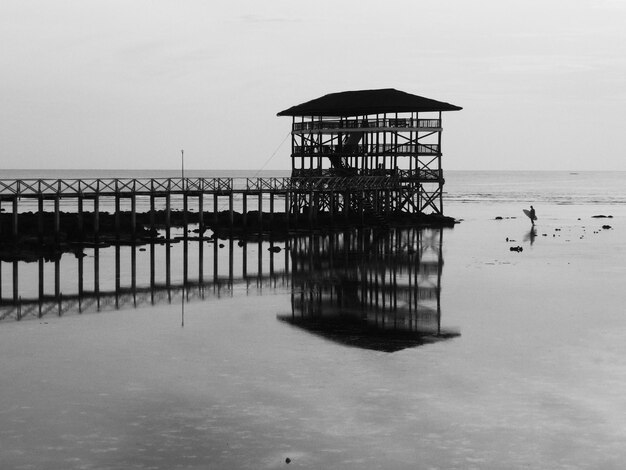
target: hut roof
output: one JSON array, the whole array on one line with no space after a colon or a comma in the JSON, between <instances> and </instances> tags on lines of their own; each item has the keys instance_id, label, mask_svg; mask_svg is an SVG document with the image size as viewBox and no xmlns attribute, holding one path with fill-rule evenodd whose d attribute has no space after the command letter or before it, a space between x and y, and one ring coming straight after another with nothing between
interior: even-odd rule
<instances>
[{"instance_id":1,"label":"hut roof","mask_svg":"<svg viewBox=\"0 0 626 470\"><path fill-rule=\"evenodd\" d=\"M451 104L411 94L394 89L386 89L348 91L328 94L321 97L289 108L278 113L278 116L353 116L393 112L416 112L449 111L461 110L462 108Z\"/></svg>"}]
</instances>

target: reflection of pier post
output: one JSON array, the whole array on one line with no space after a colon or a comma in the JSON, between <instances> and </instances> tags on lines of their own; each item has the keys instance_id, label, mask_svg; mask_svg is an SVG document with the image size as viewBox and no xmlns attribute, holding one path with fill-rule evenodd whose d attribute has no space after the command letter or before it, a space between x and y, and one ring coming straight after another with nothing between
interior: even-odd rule
<instances>
[{"instance_id":1,"label":"reflection of pier post","mask_svg":"<svg viewBox=\"0 0 626 470\"><path fill-rule=\"evenodd\" d=\"M19 266L17 261L13 261L12 266L12 270L13 292L13 300L16 304L17 303L19 294L18 283L19 285L19 275L18 266Z\"/></svg>"},{"instance_id":2,"label":"reflection of pier post","mask_svg":"<svg viewBox=\"0 0 626 470\"><path fill-rule=\"evenodd\" d=\"M168 300L171 301L171 249L169 235L165 243L166 257L166 270L165 274L166 278L166 287L168 296Z\"/></svg>"},{"instance_id":3,"label":"reflection of pier post","mask_svg":"<svg viewBox=\"0 0 626 470\"><path fill-rule=\"evenodd\" d=\"M38 317L41 318L42 314L42 304L44 293L44 261L42 257L38 261L38 291L39 295L38 312Z\"/></svg>"},{"instance_id":4,"label":"reflection of pier post","mask_svg":"<svg viewBox=\"0 0 626 470\"><path fill-rule=\"evenodd\" d=\"M82 300L84 293L84 285L83 281L84 273L84 267L83 256L79 256L78 261L78 286L79 306L78 304L79 309L79 313L82 313Z\"/></svg>"},{"instance_id":5,"label":"reflection of pier post","mask_svg":"<svg viewBox=\"0 0 626 470\"><path fill-rule=\"evenodd\" d=\"M136 308L137 303L136 300L136 293L137 287L136 274L137 248L134 242L131 248L131 289L133 297L133 304Z\"/></svg>"},{"instance_id":6,"label":"reflection of pier post","mask_svg":"<svg viewBox=\"0 0 626 470\"><path fill-rule=\"evenodd\" d=\"M59 299L61 293L60 288L60 259L55 259L54 264L55 280L54 278L55 293L55 297Z\"/></svg>"},{"instance_id":7,"label":"reflection of pier post","mask_svg":"<svg viewBox=\"0 0 626 470\"><path fill-rule=\"evenodd\" d=\"M99 282L100 278L99 273L99 248L97 244L94 248L94 289L98 312L100 309L100 297Z\"/></svg>"},{"instance_id":8,"label":"reflection of pier post","mask_svg":"<svg viewBox=\"0 0 626 470\"><path fill-rule=\"evenodd\" d=\"M151 239L150 246L150 283L151 301L152 306L155 300L154 298L155 286L155 246L154 239Z\"/></svg>"},{"instance_id":9,"label":"reflection of pier post","mask_svg":"<svg viewBox=\"0 0 626 470\"><path fill-rule=\"evenodd\" d=\"M69 312L83 313L87 311L97 311L164 302L168 302L182 291L184 301L203 298L206 294L219 296L232 295L239 283L249 286L248 272L256 271L255 276L258 295L267 287L276 288L278 279L287 284L290 279L280 269L283 263L278 261L274 248L279 244L273 240L265 241L261 239L247 243L230 238L223 249L219 248L219 240L212 240L213 249L203 253L214 258L214 279L201 280L200 271L197 280L188 270L193 260L180 260L188 269L181 282L179 276L172 274L172 264L179 262L172 256L194 257L202 252L205 241L200 236L195 246L195 237L186 236L180 251L176 250L168 257L169 242L152 240L149 253L143 259L140 252L147 251L131 243L128 250L120 243L105 246L98 241L92 244L93 248L85 248L90 257L77 252L76 257L66 254L50 263L40 258L35 265L39 272L33 276L33 282L20 282L19 275L25 276L22 272L23 261L11 261L12 275L6 262L0 264L8 274L5 284L9 289L9 298L2 299L0 290L0 319L10 317L20 319L30 316L41 317L52 314L64 315ZM289 270L290 249L284 249L284 269ZM140 265L144 261L147 269L148 259L150 263L149 282L147 273ZM251 260L248 253L256 248L259 256ZM245 266L240 270L239 258L244 252ZM166 284L162 283L161 273L165 264ZM73 272L79 277L75 280L67 277ZM268 260L268 270L262 265ZM247 266L250 261L258 266ZM101 271L106 274L101 280ZM89 264L93 259L93 267Z\"/></svg>"},{"instance_id":10,"label":"reflection of pier post","mask_svg":"<svg viewBox=\"0 0 626 470\"><path fill-rule=\"evenodd\" d=\"M436 299L437 305L437 335L441 334L441 294L440 290L442 273L443 261L442 246L443 248L443 229L439 229L439 236L438 257L439 261L438 265L437 280ZM442 208L442 201L439 202Z\"/></svg>"},{"instance_id":11,"label":"reflection of pier post","mask_svg":"<svg viewBox=\"0 0 626 470\"><path fill-rule=\"evenodd\" d=\"M119 301L120 281L121 272L120 271L120 247L119 243L116 243L115 248L115 302L116 308L119 308Z\"/></svg>"},{"instance_id":12,"label":"reflection of pier post","mask_svg":"<svg viewBox=\"0 0 626 470\"><path fill-rule=\"evenodd\" d=\"M198 216L199 220L198 227L198 235L199 239L198 248L198 278L200 283L202 284L204 280L203 262L204 260L204 243L203 241L205 228L204 223L203 195L201 192L198 197Z\"/></svg>"},{"instance_id":13,"label":"reflection of pier post","mask_svg":"<svg viewBox=\"0 0 626 470\"><path fill-rule=\"evenodd\" d=\"M378 232L374 230L352 230L326 235L311 235L295 239L291 251L292 261L292 303L304 321L312 321L315 329L323 328L320 323L328 322L329 328L333 330L333 321L348 325L360 324L362 328L394 332L406 339L409 332L419 344L423 337L433 338L442 335L440 294L442 266L442 230L425 229L421 231L410 229L398 229L386 232ZM295 309L291 318L296 318Z\"/></svg>"}]
</instances>

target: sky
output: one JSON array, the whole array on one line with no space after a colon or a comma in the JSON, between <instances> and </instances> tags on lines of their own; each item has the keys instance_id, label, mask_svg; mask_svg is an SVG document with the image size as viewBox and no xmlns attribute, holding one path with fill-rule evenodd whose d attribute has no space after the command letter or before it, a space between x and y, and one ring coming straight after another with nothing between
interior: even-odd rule
<instances>
[{"instance_id":1,"label":"sky","mask_svg":"<svg viewBox=\"0 0 626 470\"><path fill-rule=\"evenodd\" d=\"M329 93L360 89L393 88L464 107L462 111L444 113L442 150L444 170L626 170L626 0L426 0L317 0L313 2L286 0L54 0L1 0L0 5L0 169L179 169L182 149L188 169L290 169L290 118L275 116L279 111Z\"/></svg>"}]
</instances>

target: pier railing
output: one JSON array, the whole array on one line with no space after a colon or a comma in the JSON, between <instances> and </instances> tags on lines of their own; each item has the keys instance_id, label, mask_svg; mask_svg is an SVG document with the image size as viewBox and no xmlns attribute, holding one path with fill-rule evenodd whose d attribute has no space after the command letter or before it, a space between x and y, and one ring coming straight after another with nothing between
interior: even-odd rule
<instances>
[{"instance_id":1,"label":"pier railing","mask_svg":"<svg viewBox=\"0 0 626 470\"><path fill-rule=\"evenodd\" d=\"M31 179L0 180L0 200L11 200L16 198L79 197L149 195L159 196L169 194L218 194L225 195L229 193L285 193L289 191L314 190L351 190L392 189L397 188L405 179L437 180L440 176L439 171L433 170L429 174L414 170L364 170L363 174L347 177L339 177L330 173L315 175L304 170L296 170L300 172L293 177L267 178L181 178L146 179Z\"/></svg>"}]
</instances>

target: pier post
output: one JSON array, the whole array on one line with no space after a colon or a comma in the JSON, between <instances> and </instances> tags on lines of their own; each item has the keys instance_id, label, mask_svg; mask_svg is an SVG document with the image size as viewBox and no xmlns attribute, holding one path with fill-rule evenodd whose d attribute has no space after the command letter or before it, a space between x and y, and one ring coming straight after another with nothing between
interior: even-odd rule
<instances>
[{"instance_id":1,"label":"pier post","mask_svg":"<svg viewBox=\"0 0 626 470\"><path fill-rule=\"evenodd\" d=\"M43 239L44 229L43 224L44 226L43 217L44 203L43 196L39 194L38 201L38 235L39 243L42 243Z\"/></svg>"},{"instance_id":2,"label":"pier post","mask_svg":"<svg viewBox=\"0 0 626 470\"><path fill-rule=\"evenodd\" d=\"M204 232L204 218L203 197L204 195L201 191L198 197L198 214L199 232L199 236L202 237Z\"/></svg>"},{"instance_id":3,"label":"pier post","mask_svg":"<svg viewBox=\"0 0 626 470\"><path fill-rule=\"evenodd\" d=\"M155 228L155 197L154 193L151 193L150 196L150 217L149 215L150 225L151 231L153 232Z\"/></svg>"},{"instance_id":4,"label":"pier post","mask_svg":"<svg viewBox=\"0 0 626 470\"><path fill-rule=\"evenodd\" d=\"M132 238L135 239L136 237L136 195L134 192L131 196L131 226Z\"/></svg>"},{"instance_id":5,"label":"pier post","mask_svg":"<svg viewBox=\"0 0 626 470\"><path fill-rule=\"evenodd\" d=\"M99 237L99 194L96 194L94 198L94 215L93 213L94 221L94 238L97 240Z\"/></svg>"},{"instance_id":6,"label":"pier post","mask_svg":"<svg viewBox=\"0 0 626 470\"><path fill-rule=\"evenodd\" d=\"M247 207L247 194L245 191L242 196L242 221L244 228L245 231L247 227L247 218L248 214Z\"/></svg>"},{"instance_id":7,"label":"pier post","mask_svg":"<svg viewBox=\"0 0 626 470\"><path fill-rule=\"evenodd\" d=\"M285 211L285 218L286 218L285 222L287 230L289 229L290 225L290 194L291 194L288 190L285 194L285 205L284 203Z\"/></svg>"},{"instance_id":8,"label":"pier post","mask_svg":"<svg viewBox=\"0 0 626 470\"><path fill-rule=\"evenodd\" d=\"M263 231L263 211L262 213L263 207L262 198L263 194L261 190L258 195L258 214L259 212L258 219L258 224L259 230Z\"/></svg>"},{"instance_id":9,"label":"pier post","mask_svg":"<svg viewBox=\"0 0 626 470\"><path fill-rule=\"evenodd\" d=\"M229 227L231 231L232 231L234 223L233 199L233 194L232 190L229 194Z\"/></svg>"},{"instance_id":10,"label":"pier post","mask_svg":"<svg viewBox=\"0 0 626 470\"><path fill-rule=\"evenodd\" d=\"M118 189L117 188L117 181L116 184L115 207L114 223L115 233L116 240L119 240L120 236L120 194Z\"/></svg>"},{"instance_id":11,"label":"pier post","mask_svg":"<svg viewBox=\"0 0 626 470\"><path fill-rule=\"evenodd\" d=\"M54 199L54 239L55 243L59 243L60 225L60 198L57 194Z\"/></svg>"},{"instance_id":12,"label":"pier post","mask_svg":"<svg viewBox=\"0 0 626 470\"><path fill-rule=\"evenodd\" d=\"M169 192L168 191L165 197L166 201L165 218L166 234L166 238L168 242L167 246L169 246L170 233L171 225L171 197Z\"/></svg>"},{"instance_id":13,"label":"pier post","mask_svg":"<svg viewBox=\"0 0 626 470\"><path fill-rule=\"evenodd\" d=\"M270 210L269 217L270 229L271 231L272 227L274 216L274 192L270 192Z\"/></svg>"},{"instance_id":14,"label":"pier post","mask_svg":"<svg viewBox=\"0 0 626 470\"><path fill-rule=\"evenodd\" d=\"M12 201L12 233L13 237L17 240L18 236L18 200L17 195Z\"/></svg>"},{"instance_id":15,"label":"pier post","mask_svg":"<svg viewBox=\"0 0 626 470\"><path fill-rule=\"evenodd\" d=\"M77 220L78 230L80 234L81 239L85 238L84 237L84 226L83 203L83 197L82 193L79 193L77 202L78 206L77 210L78 212Z\"/></svg>"},{"instance_id":16,"label":"pier post","mask_svg":"<svg viewBox=\"0 0 626 470\"><path fill-rule=\"evenodd\" d=\"M183 236L186 240L187 237L188 223L188 195L186 191L184 191L183 196Z\"/></svg>"},{"instance_id":17,"label":"pier post","mask_svg":"<svg viewBox=\"0 0 626 470\"><path fill-rule=\"evenodd\" d=\"M215 230L217 230L218 220L218 194L214 192L213 197L213 219Z\"/></svg>"}]
</instances>

